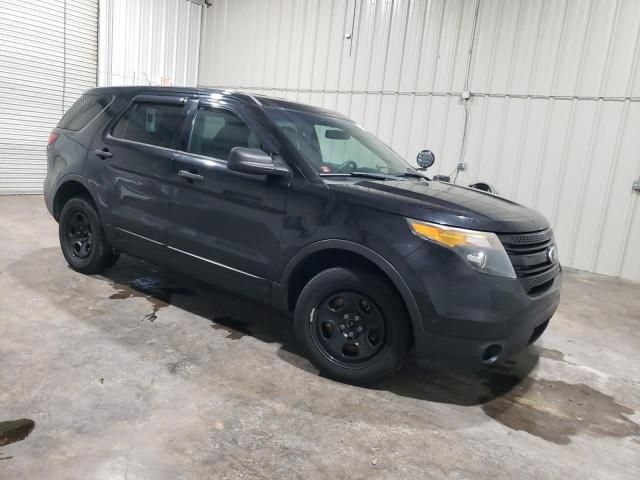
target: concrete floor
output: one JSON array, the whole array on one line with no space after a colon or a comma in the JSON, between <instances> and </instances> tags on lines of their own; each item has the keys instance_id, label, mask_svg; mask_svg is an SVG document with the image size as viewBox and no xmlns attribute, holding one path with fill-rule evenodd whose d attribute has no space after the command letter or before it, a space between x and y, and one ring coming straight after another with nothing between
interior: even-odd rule
<instances>
[{"instance_id":1,"label":"concrete floor","mask_svg":"<svg viewBox=\"0 0 640 480\"><path fill-rule=\"evenodd\" d=\"M0 422L29 419L36 423L0 424L0 479L87 479L326 478L445 478L449 479L594 478L609 479L640 478L640 285L599 276L567 271L560 310L538 345L505 366L477 374L462 375L420 370L410 363L396 378L375 389L356 388L321 378L296 349L289 319L268 308L125 257L104 276L82 276L67 267L58 246L56 223L48 216L41 197L0 197Z\"/></svg>"}]
</instances>

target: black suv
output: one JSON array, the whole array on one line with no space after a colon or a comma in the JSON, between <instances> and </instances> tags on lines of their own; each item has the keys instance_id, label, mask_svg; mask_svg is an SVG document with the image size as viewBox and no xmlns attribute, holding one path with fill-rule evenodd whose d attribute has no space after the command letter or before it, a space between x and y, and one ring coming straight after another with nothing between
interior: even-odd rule
<instances>
[{"instance_id":1,"label":"black suv","mask_svg":"<svg viewBox=\"0 0 640 480\"><path fill-rule=\"evenodd\" d=\"M51 134L47 150L48 172L44 187L47 208L58 222L62 251L70 266L81 273L96 273L115 264L120 251L180 271L293 313L296 333L313 363L326 375L350 383L367 384L396 372L413 347L419 364L475 368L509 357L535 341L544 331L560 300L561 272L551 227L543 215L493 194L430 179L412 167L381 141L339 113L282 100L223 90L185 88L123 87L91 89L72 106Z\"/></svg>"}]
</instances>

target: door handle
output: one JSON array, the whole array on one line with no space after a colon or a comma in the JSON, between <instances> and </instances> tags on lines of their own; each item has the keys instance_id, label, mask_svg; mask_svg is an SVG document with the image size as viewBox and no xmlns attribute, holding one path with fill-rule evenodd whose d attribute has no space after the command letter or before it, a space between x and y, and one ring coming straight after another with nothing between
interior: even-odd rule
<instances>
[{"instance_id":1,"label":"door handle","mask_svg":"<svg viewBox=\"0 0 640 480\"><path fill-rule=\"evenodd\" d=\"M113 157L113 154L106 148L102 150L98 149L97 149L94 151L95 155L104 159L105 158L109 158Z\"/></svg>"},{"instance_id":2,"label":"door handle","mask_svg":"<svg viewBox=\"0 0 640 480\"><path fill-rule=\"evenodd\" d=\"M185 170L178 170L178 175L190 181L202 181L205 179L202 175Z\"/></svg>"}]
</instances>

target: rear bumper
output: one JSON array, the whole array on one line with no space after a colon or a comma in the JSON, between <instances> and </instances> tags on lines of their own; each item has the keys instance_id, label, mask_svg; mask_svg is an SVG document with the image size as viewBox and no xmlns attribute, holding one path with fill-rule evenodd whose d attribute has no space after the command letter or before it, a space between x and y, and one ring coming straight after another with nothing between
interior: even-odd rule
<instances>
[{"instance_id":1,"label":"rear bumper","mask_svg":"<svg viewBox=\"0 0 640 480\"><path fill-rule=\"evenodd\" d=\"M419 366L461 370L475 370L489 364L505 360L521 351L537 340L544 331L559 305L562 280L561 272L552 280L544 291L535 295L528 295L519 280L495 277L478 273L469 268L455 257L449 257L428 247L408 257L415 279L420 279L420 286L414 285L412 289L422 317L422 331L414 331L416 356Z\"/></svg>"}]
</instances>

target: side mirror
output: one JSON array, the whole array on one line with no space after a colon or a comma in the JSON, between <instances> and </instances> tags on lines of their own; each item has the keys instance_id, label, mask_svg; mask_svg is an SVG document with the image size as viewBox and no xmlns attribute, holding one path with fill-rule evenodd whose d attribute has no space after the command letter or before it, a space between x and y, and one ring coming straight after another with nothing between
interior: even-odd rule
<instances>
[{"instance_id":1,"label":"side mirror","mask_svg":"<svg viewBox=\"0 0 640 480\"><path fill-rule=\"evenodd\" d=\"M451 182L451 177L447 175L435 175L431 178L435 181L447 182Z\"/></svg>"},{"instance_id":2,"label":"side mirror","mask_svg":"<svg viewBox=\"0 0 640 480\"><path fill-rule=\"evenodd\" d=\"M498 191L493 186L488 183L484 182L479 182L468 185L471 188L473 188L486 192L496 195L499 195Z\"/></svg>"},{"instance_id":3,"label":"side mirror","mask_svg":"<svg viewBox=\"0 0 640 480\"><path fill-rule=\"evenodd\" d=\"M421 170L425 170L433 165L435 161L435 156L432 151L428 150L423 150L418 153L417 158L417 163Z\"/></svg>"},{"instance_id":4,"label":"side mirror","mask_svg":"<svg viewBox=\"0 0 640 480\"><path fill-rule=\"evenodd\" d=\"M241 147L234 147L230 152L227 162L227 169L234 171L248 174L261 175L265 175L288 176L291 172L290 168L283 162L279 160L274 161L270 156L261 150L257 149Z\"/></svg>"}]
</instances>

